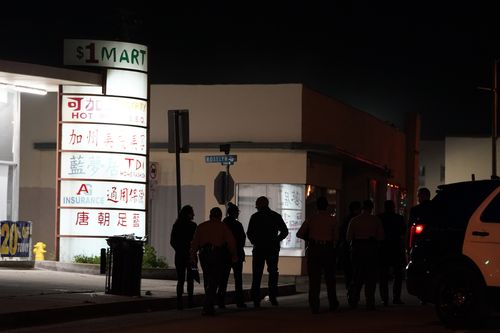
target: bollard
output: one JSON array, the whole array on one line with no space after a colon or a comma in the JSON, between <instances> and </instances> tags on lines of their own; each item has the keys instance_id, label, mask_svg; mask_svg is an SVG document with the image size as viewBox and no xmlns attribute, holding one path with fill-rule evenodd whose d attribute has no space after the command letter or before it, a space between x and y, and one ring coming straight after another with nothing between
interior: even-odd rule
<instances>
[{"instance_id":1,"label":"bollard","mask_svg":"<svg viewBox=\"0 0 500 333\"><path fill-rule=\"evenodd\" d=\"M106 272L106 260L107 255L106 250L105 248L101 248L100 253L100 274L105 274Z\"/></svg>"}]
</instances>

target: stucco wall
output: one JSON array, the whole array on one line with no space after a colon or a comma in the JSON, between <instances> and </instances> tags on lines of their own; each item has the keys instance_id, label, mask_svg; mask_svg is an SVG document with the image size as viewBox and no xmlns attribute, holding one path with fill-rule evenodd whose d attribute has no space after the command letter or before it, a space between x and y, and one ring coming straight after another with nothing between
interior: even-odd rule
<instances>
[{"instance_id":1,"label":"stucco wall","mask_svg":"<svg viewBox=\"0 0 500 333\"><path fill-rule=\"evenodd\" d=\"M262 142L301 141L301 96L302 84L284 84L282 85L152 85L150 90L151 98L151 142L168 142L167 117L168 110L181 109L189 109L190 140L193 142L248 141Z\"/></svg>"},{"instance_id":2,"label":"stucco wall","mask_svg":"<svg viewBox=\"0 0 500 333\"><path fill-rule=\"evenodd\" d=\"M302 141L308 143L329 144L367 160L372 161L382 166L386 165L392 172L393 176L392 181L405 187L406 183L405 162L406 145L404 132L367 113L361 111L304 87L303 92L302 135Z\"/></svg>"}]
</instances>

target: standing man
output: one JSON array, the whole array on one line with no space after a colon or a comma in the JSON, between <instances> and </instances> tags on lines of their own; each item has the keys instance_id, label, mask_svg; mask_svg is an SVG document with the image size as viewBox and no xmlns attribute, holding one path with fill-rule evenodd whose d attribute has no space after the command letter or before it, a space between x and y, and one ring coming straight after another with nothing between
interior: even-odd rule
<instances>
[{"instance_id":1,"label":"standing man","mask_svg":"<svg viewBox=\"0 0 500 333\"><path fill-rule=\"evenodd\" d=\"M277 298L279 273L278 272L278 265L280 246L280 242L288 236L288 229L281 215L269 208L269 202L266 196L262 196L256 199L256 206L257 212L252 215L250 219L247 231L247 237L253 245L252 272L252 280L251 293L255 308L259 308L261 299L260 288L264 266L266 263L269 275L268 279L269 299L272 305L277 306L278 304Z\"/></svg>"},{"instance_id":2,"label":"standing man","mask_svg":"<svg viewBox=\"0 0 500 333\"><path fill-rule=\"evenodd\" d=\"M235 283L235 302L238 308L245 308L247 307L244 301L242 278L243 263L245 260L245 255L244 248L246 239L246 235L242 224L238 221L239 211L238 206L229 202L227 210L227 216L223 221L230 229L236 241L236 248L238 259L237 261L228 265L224 273L224 277L219 288L217 297L219 307L224 304L224 302L229 276L232 267Z\"/></svg>"},{"instance_id":3,"label":"standing man","mask_svg":"<svg viewBox=\"0 0 500 333\"><path fill-rule=\"evenodd\" d=\"M389 292L388 284L391 268L394 275L393 290L393 304L404 304L401 299L402 283L406 261L405 252L405 246L404 242L406 233L406 227L404 217L396 213L395 208L395 203L391 200L386 200L384 204L384 213L378 215L382 223L385 237L381 244L380 263L380 282L379 289L381 298L383 302L384 306L388 306Z\"/></svg>"},{"instance_id":4,"label":"standing man","mask_svg":"<svg viewBox=\"0 0 500 333\"><path fill-rule=\"evenodd\" d=\"M194 285L194 281L190 261L190 246L197 226L195 222L193 222L194 216L194 212L193 207L189 205L184 205L180 211L177 219L173 225L171 234L170 243L175 251L175 265L177 276L177 310L183 310L183 295L185 282L187 282L188 303L188 307L193 307L194 305L193 299Z\"/></svg>"},{"instance_id":5,"label":"standing man","mask_svg":"<svg viewBox=\"0 0 500 333\"><path fill-rule=\"evenodd\" d=\"M316 202L317 206L317 213L313 216L305 221L297 232L297 237L305 240L307 245L306 252L309 281L309 304L313 314L319 313L320 300L319 298L322 272L324 272L330 311L335 311L339 305L336 292L336 282L335 278L336 254L335 247L338 240L338 228L336 219L327 212L328 202L325 197L319 197Z\"/></svg>"},{"instance_id":6,"label":"standing man","mask_svg":"<svg viewBox=\"0 0 500 333\"><path fill-rule=\"evenodd\" d=\"M227 264L228 250L233 263L237 261L236 246L235 239L226 224L222 223L222 212L220 208L215 207L210 210L209 220L200 224L196 230L191 245L191 259L193 263L197 263L197 253L199 252L200 263L202 268L205 291L205 298L203 311L203 315L215 315L214 305L217 289L222 279L222 275Z\"/></svg>"},{"instance_id":7,"label":"standing man","mask_svg":"<svg viewBox=\"0 0 500 333\"><path fill-rule=\"evenodd\" d=\"M351 220L348 227L347 234L347 239L351 244L351 254L353 269L353 281L348 293L348 299L349 305L353 308L357 307L360 297L360 291L364 283L367 310L375 310L375 291L378 278L379 243L384 239L383 227L380 219L372 214L374 206L372 200L364 200L361 214Z\"/></svg>"}]
</instances>

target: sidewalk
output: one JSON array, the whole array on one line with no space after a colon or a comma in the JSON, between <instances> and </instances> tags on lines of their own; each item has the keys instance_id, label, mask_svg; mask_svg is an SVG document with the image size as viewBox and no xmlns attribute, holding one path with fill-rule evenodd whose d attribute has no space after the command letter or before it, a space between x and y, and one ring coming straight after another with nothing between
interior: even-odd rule
<instances>
[{"instance_id":1,"label":"sidewalk","mask_svg":"<svg viewBox=\"0 0 500 333\"><path fill-rule=\"evenodd\" d=\"M58 271L36 268L0 267L0 330L88 318L117 315L129 313L176 309L176 281L160 279L141 279L141 296L124 296L105 294L106 275L100 275ZM283 296L297 293L295 283L289 283L294 279L280 276L279 295ZM201 284L195 283L195 303L200 306L204 299L203 280ZM231 304L234 291L234 281L231 274L228 287L227 304ZM245 299L249 301L250 278L246 276L244 281ZM265 295L267 290L267 283L264 275L261 294Z\"/></svg>"}]
</instances>

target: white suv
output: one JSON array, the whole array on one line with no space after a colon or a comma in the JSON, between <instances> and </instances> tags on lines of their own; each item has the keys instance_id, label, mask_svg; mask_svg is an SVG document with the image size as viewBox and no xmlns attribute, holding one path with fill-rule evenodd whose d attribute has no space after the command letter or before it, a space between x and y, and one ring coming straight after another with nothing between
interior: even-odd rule
<instances>
[{"instance_id":1,"label":"white suv","mask_svg":"<svg viewBox=\"0 0 500 333\"><path fill-rule=\"evenodd\" d=\"M493 310L500 310L500 179L464 182L439 186L437 194L432 200L428 214L411 223L409 260L407 270L407 288L409 293L418 297L423 301L435 304L438 317L449 326L458 327L481 323Z\"/></svg>"}]
</instances>

